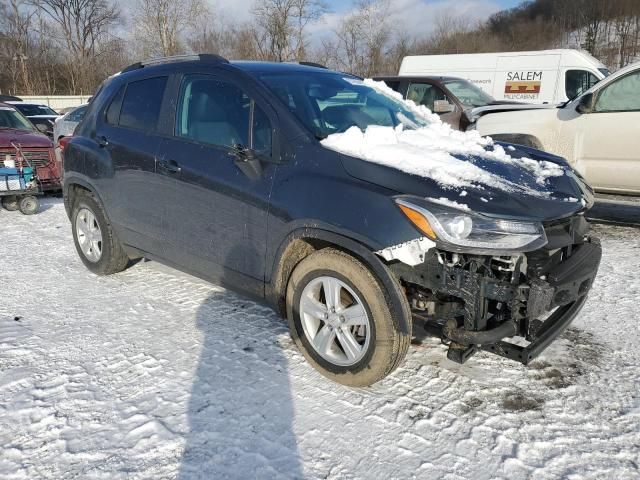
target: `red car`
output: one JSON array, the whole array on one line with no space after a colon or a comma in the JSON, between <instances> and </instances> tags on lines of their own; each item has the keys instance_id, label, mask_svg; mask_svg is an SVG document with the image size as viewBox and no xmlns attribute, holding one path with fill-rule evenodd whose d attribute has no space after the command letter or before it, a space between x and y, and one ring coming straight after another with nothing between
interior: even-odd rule
<instances>
[{"instance_id":1,"label":"red car","mask_svg":"<svg viewBox=\"0 0 640 480\"><path fill-rule=\"evenodd\" d=\"M55 191L61 189L61 180L62 166L60 161L56 160L53 142L45 135L39 132L26 117L9 104L0 103L0 168L7 167L16 163L16 156L20 153L31 167L35 170L42 191Z\"/></svg>"}]
</instances>

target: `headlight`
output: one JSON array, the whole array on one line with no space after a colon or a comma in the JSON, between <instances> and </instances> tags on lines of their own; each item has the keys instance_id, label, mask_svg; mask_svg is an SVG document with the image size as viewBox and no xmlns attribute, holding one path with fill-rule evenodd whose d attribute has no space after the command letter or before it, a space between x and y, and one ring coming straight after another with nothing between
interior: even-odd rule
<instances>
[{"instance_id":1,"label":"headlight","mask_svg":"<svg viewBox=\"0 0 640 480\"><path fill-rule=\"evenodd\" d=\"M444 248L458 252L481 253L485 252L494 254L498 252L510 253L536 250L547 243L545 232L541 223L493 218L443 205L427 202L419 201L421 205L399 196L395 201L403 213L415 227L429 238L442 244Z\"/></svg>"}]
</instances>

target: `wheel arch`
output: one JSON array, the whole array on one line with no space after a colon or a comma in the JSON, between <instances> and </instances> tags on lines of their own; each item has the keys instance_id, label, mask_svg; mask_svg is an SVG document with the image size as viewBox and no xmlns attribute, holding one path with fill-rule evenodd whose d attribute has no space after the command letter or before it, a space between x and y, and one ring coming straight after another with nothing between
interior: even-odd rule
<instances>
[{"instance_id":1,"label":"wheel arch","mask_svg":"<svg viewBox=\"0 0 640 480\"><path fill-rule=\"evenodd\" d=\"M266 296L282 316L286 316L286 293L291 274L300 261L316 251L327 248L332 248L345 252L364 264L378 279L389 294L389 298L394 314L394 321L399 322L398 326L403 333L407 333L411 331L410 319L405 318L402 300L394 292L401 294L402 290L395 276L382 260L366 246L358 241L338 233L315 228L300 228L290 233L281 243L273 260L270 279L266 286Z\"/></svg>"},{"instance_id":2,"label":"wheel arch","mask_svg":"<svg viewBox=\"0 0 640 480\"><path fill-rule=\"evenodd\" d=\"M99 194L93 186L88 181L81 177L74 175L69 175L68 172L65 176L63 187L63 195L65 210L70 220L73 206L76 197L80 191L86 191L92 194L104 209L104 204Z\"/></svg>"}]
</instances>

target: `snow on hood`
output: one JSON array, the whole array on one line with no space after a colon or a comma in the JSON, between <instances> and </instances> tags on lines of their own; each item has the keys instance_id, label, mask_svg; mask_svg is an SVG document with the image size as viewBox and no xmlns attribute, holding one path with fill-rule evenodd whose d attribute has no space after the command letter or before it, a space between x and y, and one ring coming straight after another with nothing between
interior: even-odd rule
<instances>
[{"instance_id":1,"label":"snow on hood","mask_svg":"<svg viewBox=\"0 0 640 480\"><path fill-rule=\"evenodd\" d=\"M391 127L370 125L364 132L355 126L342 133L331 134L325 139L321 141L322 145L335 151L394 168L408 173L433 179L444 187L454 188L470 187L484 185L507 191L526 191L531 194L547 193L525 187L514 182L514 179L504 178L474 164L467 159L469 157L518 166L533 175L537 184L544 186L547 178L564 175L564 168L556 163L525 158L513 158L503 148L488 137L481 137L477 131L462 132L454 129L425 107L416 105L413 101L404 100L401 95L388 87L384 83L366 79L364 83L382 93L403 102L410 109L427 120L428 126L413 130L404 129L402 125Z\"/></svg>"}]
</instances>

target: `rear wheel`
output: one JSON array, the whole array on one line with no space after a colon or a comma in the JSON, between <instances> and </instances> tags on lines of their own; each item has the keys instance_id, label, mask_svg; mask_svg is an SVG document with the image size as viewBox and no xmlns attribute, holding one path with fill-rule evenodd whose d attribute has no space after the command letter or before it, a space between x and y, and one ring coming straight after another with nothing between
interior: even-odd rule
<instances>
[{"instance_id":1,"label":"rear wheel","mask_svg":"<svg viewBox=\"0 0 640 480\"><path fill-rule=\"evenodd\" d=\"M120 243L116 237L108 220L101 206L90 193L79 193L74 203L72 214L72 231L76 249L82 261L89 270L99 275L108 275L122 271L127 267L129 259Z\"/></svg>"},{"instance_id":2,"label":"rear wheel","mask_svg":"<svg viewBox=\"0 0 640 480\"><path fill-rule=\"evenodd\" d=\"M15 211L19 209L19 202L17 196L13 195L9 196L3 196L1 200L3 208L4 208L9 211Z\"/></svg>"},{"instance_id":3,"label":"rear wheel","mask_svg":"<svg viewBox=\"0 0 640 480\"><path fill-rule=\"evenodd\" d=\"M27 215L31 215L36 214L38 210L40 205L38 200L36 196L30 195L19 198L19 208L22 214Z\"/></svg>"},{"instance_id":4,"label":"rear wheel","mask_svg":"<svg viewBox=\"0 0 640 480\"><path fill-rule=\"evenodd\" d=\"M292 338L305 357L320 373L339 383L350 386L367 386L379 381L394 370L405 357L411 339L409 307L398 285L394 285L392 292L387 291L379 280L359 261L346 253L332 249L325 249L314 253L302 260L293 272L287 290L287 314ZM391 305L402 305L401 312L392 311Z\"/></svg>"}]
</instances>

